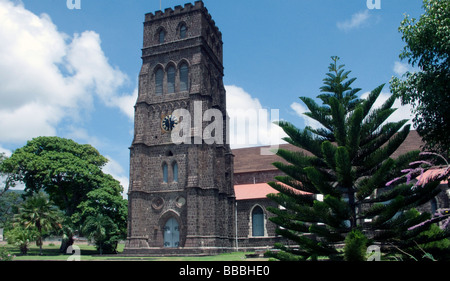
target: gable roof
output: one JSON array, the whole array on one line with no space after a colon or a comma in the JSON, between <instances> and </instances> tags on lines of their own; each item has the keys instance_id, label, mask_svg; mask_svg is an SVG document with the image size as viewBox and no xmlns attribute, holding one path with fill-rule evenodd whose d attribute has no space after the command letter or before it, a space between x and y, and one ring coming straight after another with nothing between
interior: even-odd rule
<instances>
[{"instance_id":1,"label":"gable roof","mask_svg":"<svg viewBox=\"0 0 450 281\"><path fill-rule=\"evenodd\" d=\"M279 192L266 183L257 183L255 184L250 184L234 185L236 200L240 200L259 199L266 198L267 194L278 194ZM292 190L297 194L310 194L305 192L293 189L293 188L282 183L278 183Z\"/></svg>"},{"instance_id":2,"label":"gable roof","mask_svg":"<svg viewBox=\"0 0 450 281\"><path fill-rule=\"evenodd\" d=\"M234 187L236 199L237 200L259 199L266 198L267 194L269 194L274 193L274 194L278 193L278 191L274 189L269 185L266 183L256 183L258 184L253 184L235 185Z\"/></svg>"}]
</instances>

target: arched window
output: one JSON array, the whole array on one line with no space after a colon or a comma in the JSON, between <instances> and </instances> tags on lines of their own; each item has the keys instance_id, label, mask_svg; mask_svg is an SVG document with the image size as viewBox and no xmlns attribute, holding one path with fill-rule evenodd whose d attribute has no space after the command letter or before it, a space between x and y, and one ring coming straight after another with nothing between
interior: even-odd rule
<instances>
[{"instance_id":1,"label":"arched window","mask_svg":"<svg viewBox=\"0 0 450 281\"><path fill-rule=\"evenodd\" d=\"M178 165L175 161L172 165L173 179L174 182L178 182Z\"/></svg>"},{"instance_id":2,"label":"arched window","mask_svg":"<svg viewBox=\"0 0 450 281\"><path fill-rule=\"evenodd\" d=\"M164 43L165 39L165 34L164 30L160 30L159 35L159 42L160 44Z\"/></svg>"},{"instance_id":3,"label":"arched window","mask_svg":"<svg viewBox=\"0 0 450 281\"><path fill-rule=\"evenodd\" d=\"M168 182L168 165L165 163L164 162L162 169L163 167L163 182L166 183Z\"/></svg>"},{"instance_id":4,"label":"arched window","mask_svg":"<svg viewBox=\"0 0 450 281\"><path fill-rule=\"evenodd\" d=\"M156 71L155 76L155 89L156 95L162 95L163 91L163 87L164 71L160 68Z\"/></svg>"},{"instance_id":5,"label":"arched window","mask_svg":"<svg viewBox=\"0 0 450 281\"><path fill-rule=\"evenodd\" d=\"M261 207L257 206L253 209L251 216L252 214L252 236L264 236L264 213Z\"/></svg>"},{"instance_id":6,"label":"arched window","mask_svg":"<svg viewBox=\"0 0 450 281\"><path fill-rule=\"evenodd\" d=\"M168 93L174 93L175 91L175 68L174 66L170 66L167 71L167 85Z\"/></svg>"},{"instance_id":7,"label":"arched window","mask_svg":"<svg viewBox=\"0 0 450 281\"><path fill-rule=\"evenodd\" d=\"M180 38L182 39L186 38L187 34L187 28L185 24L182 24L180 28Z\"/></svg>"},{"instance_id":8,"label":"arched window","mask_svg":"<svg viewBox=\"0 0 450 281\"><path fill-rule=\"evenodd\" d=\"M187 91L188 89L188 83L189 69L187 64L186 63L182 63L179 70L180 72L180 91Z\"/></svg>"}]
</instances>

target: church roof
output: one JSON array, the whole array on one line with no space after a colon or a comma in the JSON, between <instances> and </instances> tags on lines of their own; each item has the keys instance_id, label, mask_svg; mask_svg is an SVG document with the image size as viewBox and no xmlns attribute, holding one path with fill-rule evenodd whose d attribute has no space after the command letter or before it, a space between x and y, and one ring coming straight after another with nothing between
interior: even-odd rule
<instances>
[{"instance_id":1,"label":"church roof","mask_svg":"<svg viewBox=\"0 0 450 281\"><path fill-rule=\"evenodd\" d=\"M234 185L236 200L240 200L259 199L266 198L267 194L276 194L280 192L272 188L269 184L265 183L257 183L255 184L250 184ZM296 189L295 193L300 194L308 194L308 193L297 190ZM284 186L293 190L292 188L288 186L281 183L278 183Z\"/></svg>"},{"instance_id":2,"label":"church roof","mask_svg":"<svg viewBox=\"0 0 450 281\"><path fill-rule=\"evenodd\" d=\"M283 159L276 155L261 155L261 148L267 148L270 146L265 146L261 147L253 147L237 149L233 149L232 151L234 155L234 174L241 173L263 171L267 171L276 170L276 168L271 164L278 161L285 162ZM400 147L392 154L391 158L396 158L401 155L413 150L421 150L421 148L424 144L416 131L411 131ZM312 155L311 153L290 144L280 144L279 148L295 151L303 151L308 155Z\"/></svg>"},{"instance_id":3,"label":"church roof","mask_svg":"<svg viewBox=\"0 0 450 281\"><path fill-rule=\"evenodd\" d=\"M272 193L278 193L278 191L274 189L266 183L259 183L255 184L250 184L236 185L234 186L236 199L237 200L259 199L266 198L266 195Z\"/></svg>"}]
</instances>

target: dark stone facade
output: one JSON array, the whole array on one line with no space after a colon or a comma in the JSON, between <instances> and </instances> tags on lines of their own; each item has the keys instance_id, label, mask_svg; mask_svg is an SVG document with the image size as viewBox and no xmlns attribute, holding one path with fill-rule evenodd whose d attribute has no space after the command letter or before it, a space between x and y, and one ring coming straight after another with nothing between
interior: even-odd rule
<instances>
[{"instance_id":1,"label":"dark stone facade","mask_svg":"<svg viewBox=\"0 0 450 281\"><path fill-rule=\"evenodd\" d=\"M235 199L233 185L233 157L229 145L220 143L206 144L199 133L208 126L209 122L203 121L200 128L194 117L198 110L201 101L201 116L208 109L214 108L226 116L226 102L223 75L222 36L201 0L193 3L145 15L144 28L144 46L142 50L143 63L139 78L139 93L135 108L135 132L133 142L130 148L130 175L128 236L124 254L159 254L210 254L233 250L235 241ZM191 143L173 144L170 131L163 128L162 121L178 109L185 109L192 115ZM188 74L182 72L183 66L187 66ZM226 140L227 133L224 125L223 133Z\"/></svg>"}]
</instances>

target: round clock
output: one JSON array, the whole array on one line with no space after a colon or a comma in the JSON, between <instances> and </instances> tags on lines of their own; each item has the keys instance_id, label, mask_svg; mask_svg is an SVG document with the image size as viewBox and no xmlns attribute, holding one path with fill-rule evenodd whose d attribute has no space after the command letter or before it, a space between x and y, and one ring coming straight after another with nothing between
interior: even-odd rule
<instances>
[{"instance_id":1,"label":"round clock","mask_svg":"<svg viewBox=\"0 0 450 281\"><path fill-rule=\"evenodd\" d=\"M178 120L176 116L170 115L168 115L164 117L161 123L161 125L162 129L168 132L173 130L173 129L178 122Z\"/></svg>"}]
</instances>

